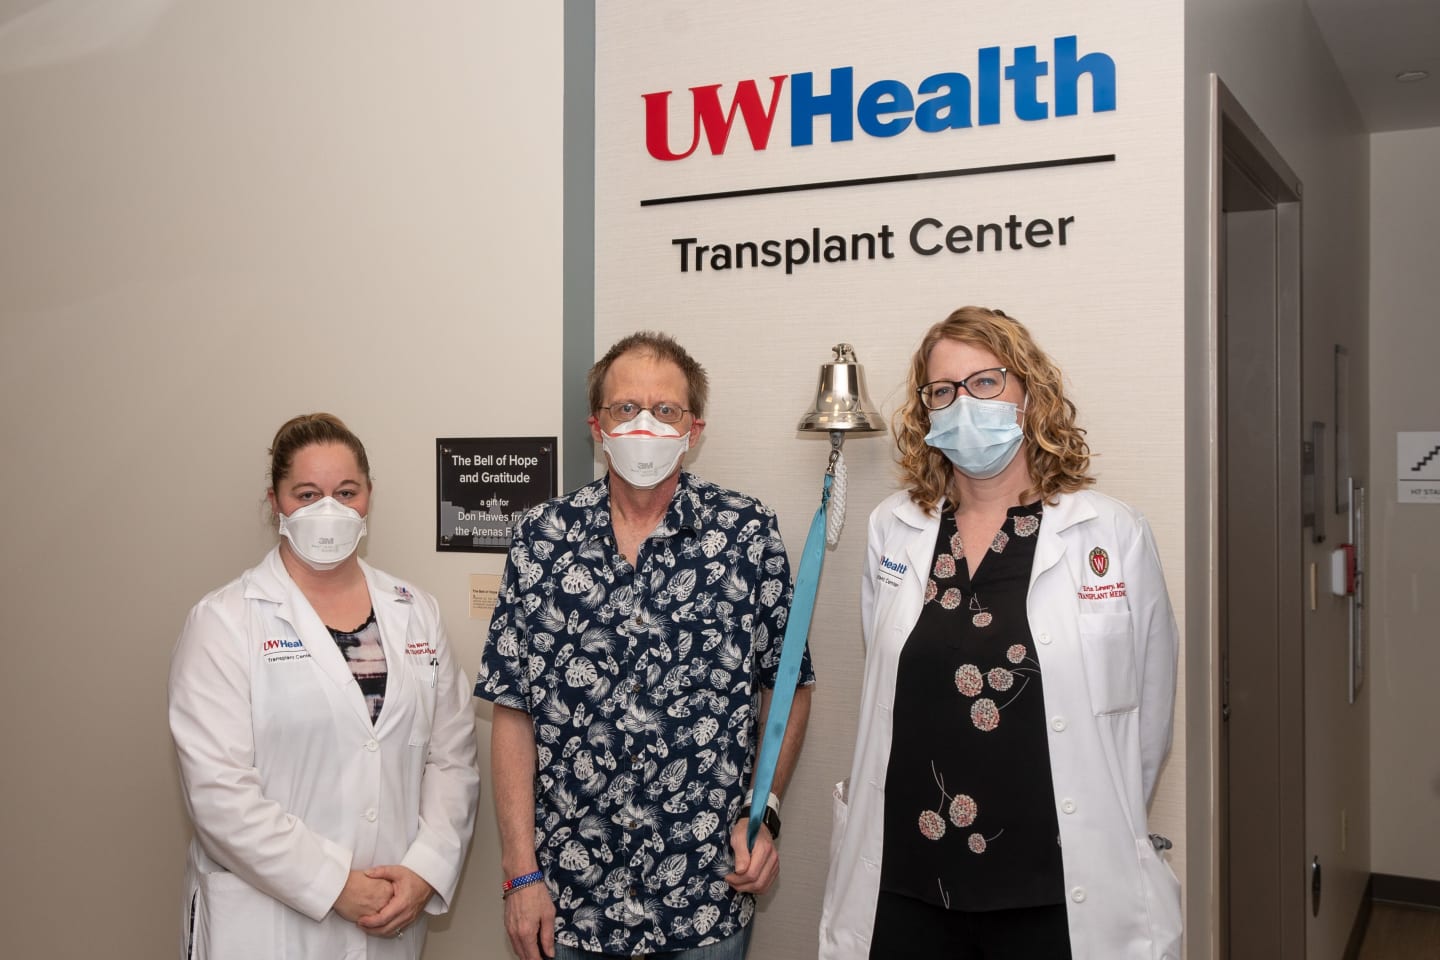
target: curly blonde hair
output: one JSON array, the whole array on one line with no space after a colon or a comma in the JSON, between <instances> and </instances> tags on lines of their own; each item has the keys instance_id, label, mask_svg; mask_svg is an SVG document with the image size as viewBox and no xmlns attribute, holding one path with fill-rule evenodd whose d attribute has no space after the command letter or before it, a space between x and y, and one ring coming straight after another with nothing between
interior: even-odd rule
<instances>
[{"instance_id":1,"label":"curly blonde hair","mask_svg":"<svg viewBox=\"0 0 1440 960\"><path fill-rule=\"evenodd\" d=\"M930 427L929 413L917 392L927 381L927 362L932 349L943 339L973 344L994 354L1010 375L1018 377L1027 394L1023 423L1031 485L1021 494L1021 503L1038 497L1051 504L1059 494L1072 492L1095 483L1089 472L1089 451L1084 429L1075 424L1076 405L1064 397L1062 372L1039 347L1023 324L999 310L965 305L928 330L911 359L906 403L892 417L903 481L914 503L931 512L946 498L956 499L952 485L954 468L944 453L924 443Z\"/></svg>"}]
</instances>

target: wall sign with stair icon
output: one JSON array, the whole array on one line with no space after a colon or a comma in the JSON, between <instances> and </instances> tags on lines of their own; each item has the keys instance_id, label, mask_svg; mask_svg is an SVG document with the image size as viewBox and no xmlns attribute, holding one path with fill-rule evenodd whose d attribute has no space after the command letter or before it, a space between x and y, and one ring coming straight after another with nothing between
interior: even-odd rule
<instances>
[{"instance_id":1,"label":"wall sign with stair icon","mask_svg":"<svg viewBox=\"0 0 1440 960\"><path fill-rule=\"evenodd\" d=\"M1399 502L1419 502L1440 503L1440 431L1421 432L1397 432L1397 474Z\"/></svg>"}]
</instances>

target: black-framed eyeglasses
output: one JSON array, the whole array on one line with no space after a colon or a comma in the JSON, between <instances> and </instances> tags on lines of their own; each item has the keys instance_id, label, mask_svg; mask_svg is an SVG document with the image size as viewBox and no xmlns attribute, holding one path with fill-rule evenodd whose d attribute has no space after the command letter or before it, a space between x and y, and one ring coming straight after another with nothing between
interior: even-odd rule
<instances>
[{"instance_id":1,"label":"black-framed eyeglasses","mask_svg":"<svg viewBox=\"0 0 1440 960\"><path fill-rule=\"evenodd\" d=\"M962 387L972 398L982 400L995 398L1004 391L1007 381L1007 367L997 367L977 371L961 381L935 380L917 388L917 394L926 408L932 411L942 410L953 404Z\"/></svg>"},{"instance_id":2,"label":"black-framed eyeglasses","mask_svg":"<svg viewBox=\"0 0 1440 960\"><path fill-rule=\"evenodd\" d=\"M647 408L634 401L620 401L601 408L609 413L610 417L618 423L630 422L642 412L648 411L658 422L669 425L677 424L688 411L677 403L661 401Z\"/></svg>"}]
</instances>

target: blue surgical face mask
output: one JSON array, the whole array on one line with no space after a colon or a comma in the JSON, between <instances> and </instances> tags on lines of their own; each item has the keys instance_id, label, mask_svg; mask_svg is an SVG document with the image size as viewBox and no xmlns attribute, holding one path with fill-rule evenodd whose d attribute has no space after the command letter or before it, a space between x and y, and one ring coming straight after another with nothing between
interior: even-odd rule
<instances>
[{"instance_id":1,"label":"blue surgical face mask","mask_svg":"<svg viewBox=\"0 0 1440 960\"><path fill-rule=\"evenodd\" d=\"M1018 422L1019 409L1016 404L997 400L978 400L962 394L947 408L930 412L931 428L924 439L928 445L941 451L964 474L975 479L989 479L1003 472L1013 460L1023 440L1023 431Z\"/></svg>"}]
</instances>

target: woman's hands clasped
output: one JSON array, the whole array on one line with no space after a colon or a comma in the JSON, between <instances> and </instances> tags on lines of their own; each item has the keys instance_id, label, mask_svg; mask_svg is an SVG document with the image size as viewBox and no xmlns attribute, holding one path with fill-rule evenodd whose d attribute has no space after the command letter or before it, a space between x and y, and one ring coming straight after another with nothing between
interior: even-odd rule
<instances>
[{"instance_id":1,"label":"woman's hands clasped","mask_svg":"<svg viewBox=\"0 0 1440 960\"><path fill-rule=\"evenodd\" d=\"M383 908L393 898L394 888L392 883L384 879L371 878L363 871L351 870L344 886L332 909L347 921L356 922L362 917L373 914Z\"/></svg>"},{"instance_id":2,"label":"woman's hands clasped","mask_svg":"<svg viewBox=\"0 0 1440 960\"><path fill-rule=\"evenodd\" d=\"M383 937L400 936L406 927L413 923L435 891L430 884L409 868L398 865L383 865L370 868L364 872L367 878L392 885L393 894L387 903L377 910L358 918L357 925L369 935Z\"/></svg>"},{"instance_id":3,"label":"woman's hands clasped","mask_svg":"<svg viewBox=\"0 0 1440 960\"><path fill-rule=\"evenodd\" d=\"M381 865L364 871L352 870L332 909L346 920L355 923L368 935L380 937L393 937L401 935L406 927L414 922L434 892L434 888L411 869L397 865Z\"/></svg>"}]
</instances>

